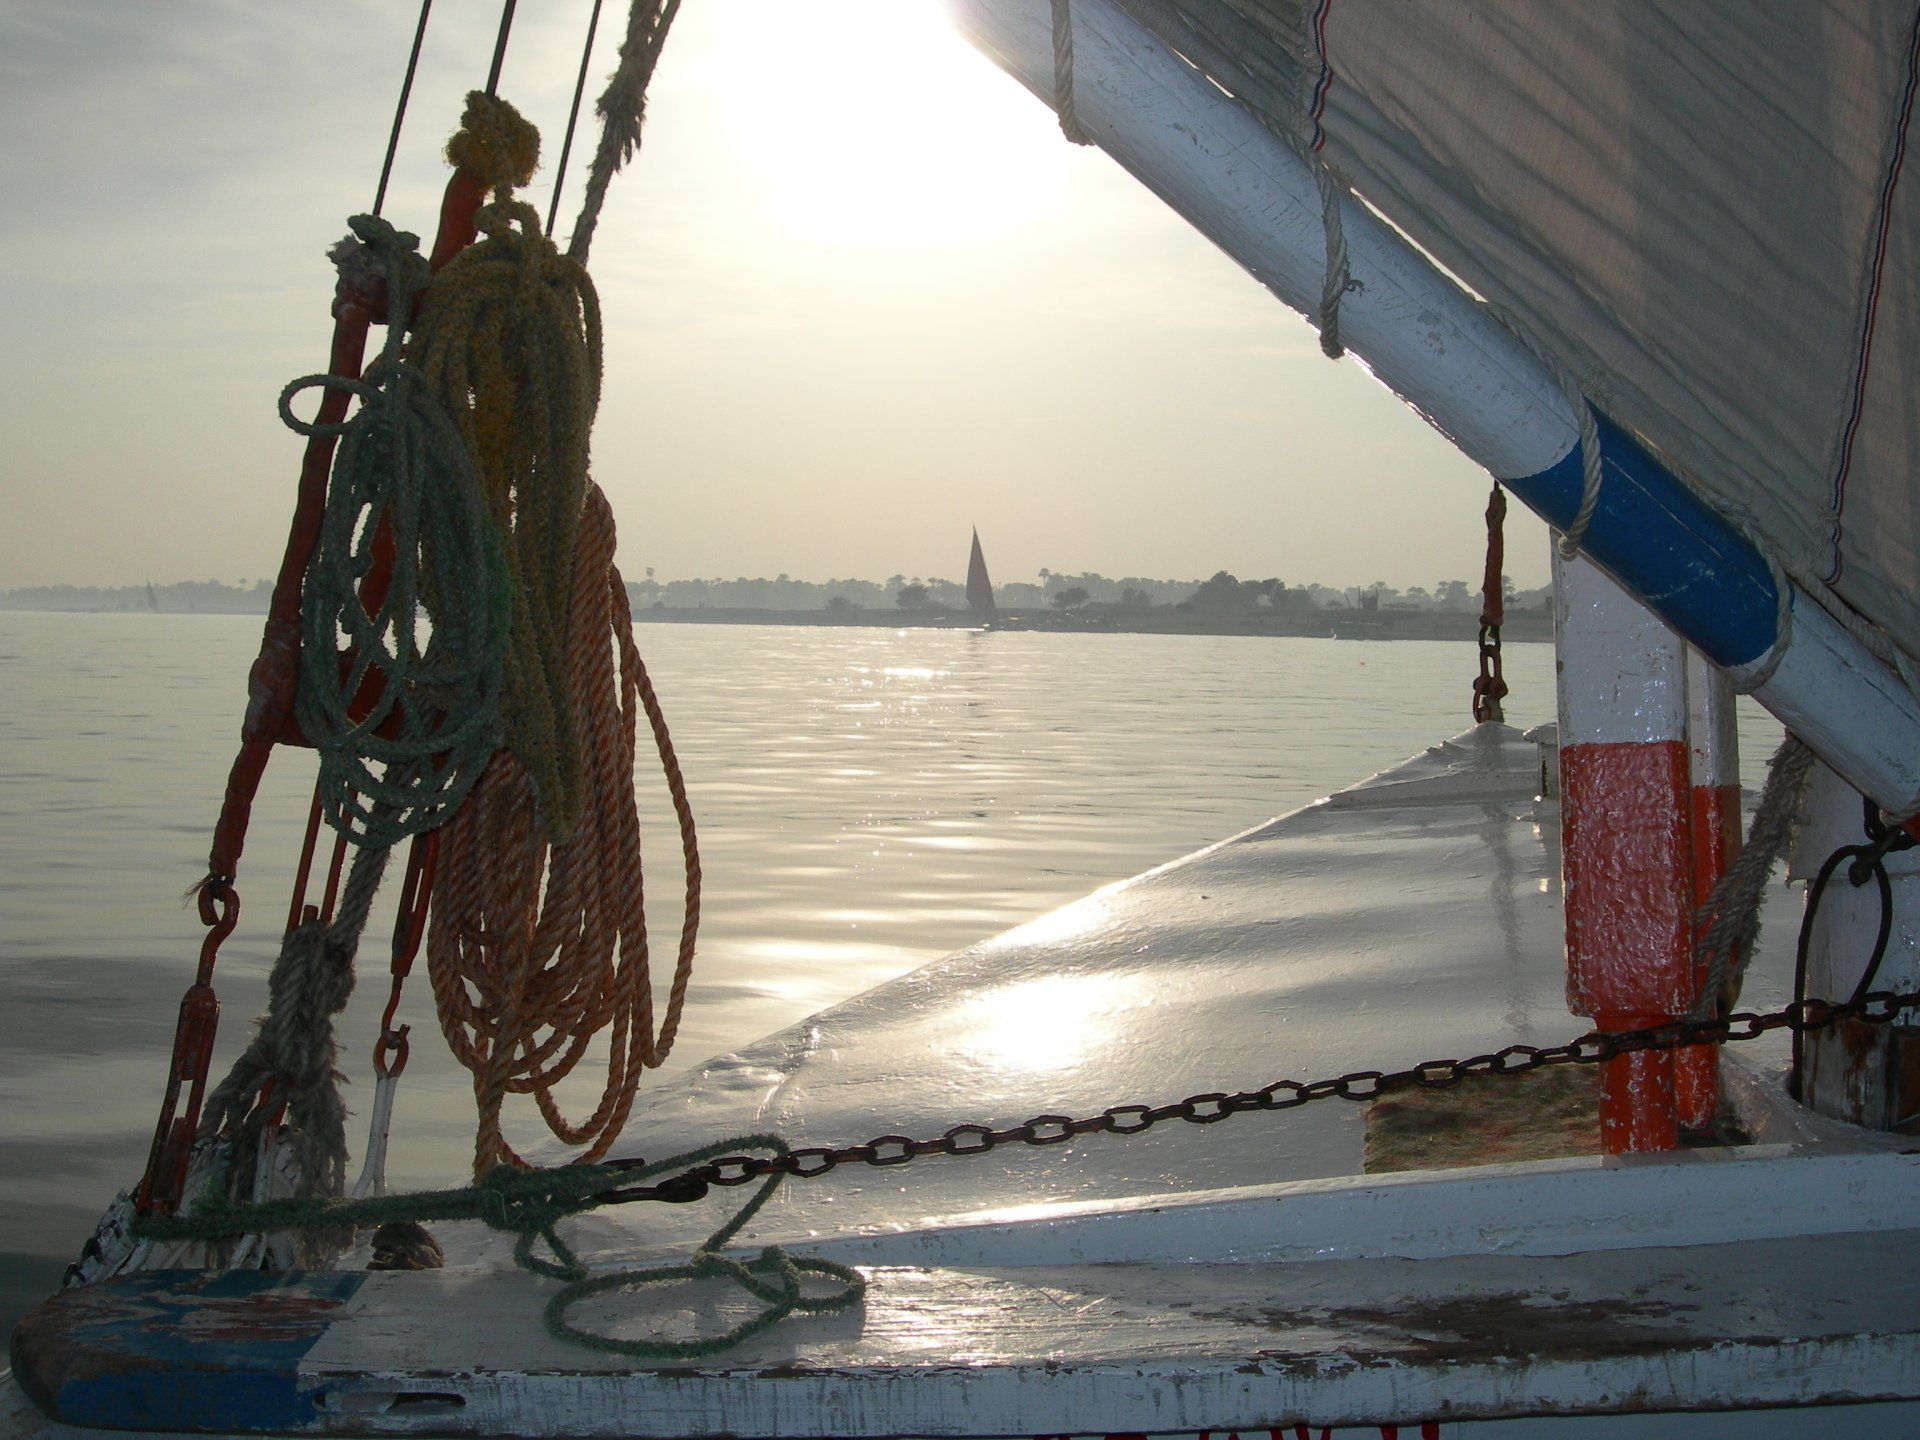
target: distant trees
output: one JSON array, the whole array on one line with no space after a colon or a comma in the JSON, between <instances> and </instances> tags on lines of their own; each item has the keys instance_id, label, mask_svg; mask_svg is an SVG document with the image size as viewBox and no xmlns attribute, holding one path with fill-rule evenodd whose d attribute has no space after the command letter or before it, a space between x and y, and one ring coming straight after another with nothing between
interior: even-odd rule
<instances>
[{"instance_id":1,"label":"distant trees","mask_svg":"<svg viewBox=\"0 0 1920 1440\"><path fill-rule=\"evenodd\" d=\"M1244 581L1222 569L1205 581L1045 571L1045 585L1014 580L995 587L1001 610L1110 610L1134 614L1158 607L1178 607L1214 614L1259 615L1282 611L1310 613L1320 607L1350 611L1361 606L1361 595L1376 596L1380 611L1416 610L1461 615L1478 614L1481 601L1479 581L1453 580L1398 591L1378 581L1363 589L1338 589L1318 584L1285 584L1276 577ZM896 604L902 611L939 615L965 606L965 587L949 579L894 574L884 584L876 580L721 577L663 580L646 568L645 579L627 582L633 610L716 610L811 611L841 621L861 612L877 614ZM155 583L113 587L47 586L0 590L0 609L139 611L173 611L261 613L273 589L266 579L236 586L210 580ZM1551 587L1521 588L1503 575L1502 586L1509 612L1549 607Z\"/></svg>"},{"instance_id":2,"label":"distant trees","mask_svg":"<svg viewBox=\"0 0 1920 1440\"><path fill-rule=\"evenodd\" d=\"M1199 586L1186 602L1197 609L1212 611L1228 611L1248 608L1241 584L1237 577L1221 569Z\"/></svg>"},{"instance_id":3,"label":"distant trees","mask_svg":"<svg viewBox=\"0 0 1920 1440\"><path fill-rule=\"evenodd\" d=\"M1241 612L1258 608L1263 598L1279 585L1278 579L1265 582L1243 582L1229 572L1221 570L1201 584L1186 602L1199 610L1218 613Z\"/></svg>"}]
</instances>

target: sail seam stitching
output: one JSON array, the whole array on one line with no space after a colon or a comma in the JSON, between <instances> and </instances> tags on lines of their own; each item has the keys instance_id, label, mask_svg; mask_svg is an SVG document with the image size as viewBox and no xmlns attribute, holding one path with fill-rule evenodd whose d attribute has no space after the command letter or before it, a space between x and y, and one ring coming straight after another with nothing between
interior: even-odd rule
<instances>
[{"instance_id":1,"label":"sail seam stitching","mask_svg":"<svg viewBox=\"0 0 1920 1440\"><path fill-rule=\"evenodd\" d=\"M1334 75L1327 53L1326 26L1333 0L1318 0L1311 23L1315 54L1318 62L1318 71L1311 95L1308 117L1311 123L1310 150L1318 154L1325 146L1326 136L1322 123Z\"/></svg>"},{"instance_id":2,"label":"sail seam stitching","mask_svg":"<svg viewBox=\"0 0 1920 1440\"><path fill-rule=\"evenodd\" d=\"M1880 192L1876 218L1874 247L1864 315L1856 353L1851 405L1831 490L1831 528L1832 564L1824 580L1830 584L1837 582L1842 572L1843 514L1855 440L1863 417L1876 322L1892 218L1892 199L1904 166L1909 126L1920 81L1920 7L1916 9L1909 45L1906 83L1896 123L1895 141Z\"/></svg>"}]
</instances>

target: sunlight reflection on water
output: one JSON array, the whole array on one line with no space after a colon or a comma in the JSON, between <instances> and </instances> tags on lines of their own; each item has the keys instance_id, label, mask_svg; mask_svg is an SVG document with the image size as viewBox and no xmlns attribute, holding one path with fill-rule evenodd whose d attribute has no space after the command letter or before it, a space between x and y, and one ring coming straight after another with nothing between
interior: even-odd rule
<instances>
[{"instance_id":1,"label":"sunlight reflection on water","mask_svg":"<svg viewBox=\"0 0 1920 1440\"><path fill-rule=\"evenodd\" d=\"M638 635L671 722L699 820L707 879L702 953L671 1070L686 1067L1122 878L1294 808L1464 728L1474 658L1470 620L1458 644L802 627L642 625ZM113 1191L132 1180L150 1134L176 1004L199 939L180 894L197 876L233 749L259 622L238 617L0 614L0 726L0 984L9 1041L0 1054L0 1210L10 1221L0 1252L0 1307L25 1303L52 1283ZM260 1008L312 771L308 757L281 751L262 790L239 887L248 907L217 972L225 1017L215 1069L223 1073ZM471 1150L471 1085L437 1040L424 973L417 973L400 1016L414 1024L413 1060L399 1095L391 1179L399 1188L460 1178ZM677 926L677 848L658 775L641 764L655 945L666 949ZM384 983L365 983L340 1025L349 1107L360 1113ZM1513 724L1552 717L1550 648L1516 644L1507 653ZM1009 1007L968 1041L1032 1063L1038 1052ZM1043 1041L1059 1056L1083 1041L1051 1022ZM1750 742L1749 775L1773 739ZM516 1137L537 1140L521 1113Z\"/></svg>"}]
</instances>

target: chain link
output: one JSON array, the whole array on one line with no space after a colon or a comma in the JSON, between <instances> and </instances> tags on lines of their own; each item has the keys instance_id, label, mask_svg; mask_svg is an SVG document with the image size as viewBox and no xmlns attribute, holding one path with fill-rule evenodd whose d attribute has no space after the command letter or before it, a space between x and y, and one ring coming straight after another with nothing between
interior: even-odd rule
<instances>
[{"instance_id":1,"label":"chain link","mask_svg":"<svg viewBox=\"0 0 1920 1440\"><path fill-rule=\"evenodd\" d=\"M1483 618L1479 628L1479 673L1472 685L1472 716L1477 723L1503 720L1501 702L1509 693L1509 688L1503 677L1501 647L1501 626Z\"/></svg>"},{"instance_id":2,"label":"chain link","mask_svg":"<svg viewBox=\"0 0 1920 1440\"><path fill-rule=\"evenodd\" d=\"M1884 1025L1920 1002L1920 992L1877 991L1840 1003L1808 997L1771 1013L1738 1012L1722 1017L1677 1020L1658 1026L1619 1032L1591 1032L1554 1046L1517 1045L1463 1059L1426 1061L1399 1071L1362 1070L1309 1082L1277 1080L1250 1092L1203 1092L1160 1107L1122 1103L1081 1119L1048 1113L1002 1130L973 1122L953 1126L938 1136L919 1139L893 1133L849 1146L800 1148L778 1157L730 1156L712 1160L655 1184L614 1190L604 1198L611 1203L648 1200L679 1203L703 1198L710 1186L739 1187L776 1173L795 1179L815 1179L847 1163L889 1168L932 1155L967 1156L985 1154L1006 1144L1056 1145L1090 1134L1136 1135L1172 1119L1207 1126L1249 1112L1288 1110L1331 1097L1361 1103L1405 1087L1441 1089L1475 1075L1516 1075L1560 1065L1593 1065L1633 1052L1752 1040L1780 1028L1798 1033L1825 1028L1848 1018ZM610 1163L610 1171L641 1162Z\"/></svg>"},{"instance_id":3,"label":"chain link","mask_svg":"<svg viewBox=\"0 0 1920 1440\"><path fill-rule=\"evenodd\" d=\"M1504 493L1497 482L1492 488L1486 512L1487 550L1478 641L1479 673L1472 685L1472 716L1476 723L1499 722L1505 720L1501 703L1510 691L1502 675L1501 628L1504 617L1504 547L1503 524L1507 506Z\"/></svg>"}]
</instances>

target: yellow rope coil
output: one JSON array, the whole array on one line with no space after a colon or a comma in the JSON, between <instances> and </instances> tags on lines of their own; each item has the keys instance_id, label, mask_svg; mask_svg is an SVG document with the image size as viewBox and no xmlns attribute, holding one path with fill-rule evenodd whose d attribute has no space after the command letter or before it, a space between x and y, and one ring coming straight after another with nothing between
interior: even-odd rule
<instances>
[{"instance_id":1,"label":"yellow rope coil","mask_svg":"<svg viewBox=\"0 0 1920 1440\"><path fill-rule=\"evenodd\" d=\"M492 518L501 532L514 598L503 698L506 743L528 772L542 826L553 841L564 840L572 831L580 806L580 759L569 709L565 654L574 553L601 374L601 328L597 296L584 268L561 255L543 234L532 206L505 198L480 210L475 221L485 238L455 257L437 276L415 338L416 362L472 447Z\"/></svg>"}]
</instances>

